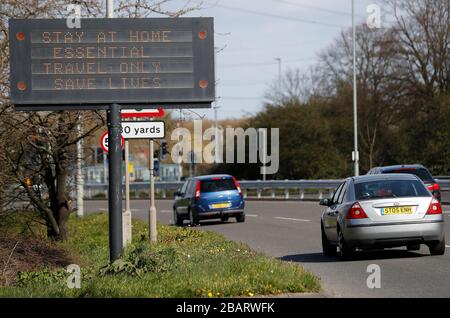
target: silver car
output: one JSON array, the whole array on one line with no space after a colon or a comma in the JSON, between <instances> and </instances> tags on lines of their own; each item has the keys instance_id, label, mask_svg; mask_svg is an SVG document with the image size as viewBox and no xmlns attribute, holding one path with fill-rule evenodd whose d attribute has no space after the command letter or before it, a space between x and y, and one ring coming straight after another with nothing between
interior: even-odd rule
<instances>
[{"instance_id":1,"label":"silver car","mask_svg":"<svg viewBox=\"0 0 450 318\"><path fill-rule=\"evenodd\" d=\"M324 255L333 255L337 253L343 258L348 258L352 256L357 248L364 249L406 246L408 250L420 250L420 244L427 244L432 255L443 255L445 251L444 220L440 203L432 195L419 178L414 175L402 174L385 174L381 175L370 175L349 178L337 188L332 198L321 200L320 205L328 206L321 216L322 245Z\"/></svg>"}]
</instances>

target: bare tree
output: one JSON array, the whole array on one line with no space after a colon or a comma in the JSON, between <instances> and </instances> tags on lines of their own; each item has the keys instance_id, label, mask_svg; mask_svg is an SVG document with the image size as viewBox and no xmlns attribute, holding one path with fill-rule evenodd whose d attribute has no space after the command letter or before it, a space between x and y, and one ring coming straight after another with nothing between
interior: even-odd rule
<instances>
[{"instance_id":1,"label":"bare tree","mask_svg":"<svg viewBox=\"0 0 450 318\"><path fill-rule=\"evenodd\" d=\"M203 4L202 2L196 3L190 0L186 0L184 4L180 7L173 9L173 0L156 0L152 1L146 0L136 0L132 1L126 0L116 1L115 13L117 11L117 15L122 17L137 18L148 17L151 15L159 15L171 17L175 18L186 14L193 11L198 10L202 8Z\"/></svg>"},{"instance_id":2,"label":"bare tree","mask_svg":"<svg viewBox=\"0 0 450 318\"><path fill-rule=\"evenodd\" d=\"M16 201L26 198L42 218L47 226L49 237L59 241L67 238L66 222L72 209L70 203L70 186L76 160L76 142L91 135L105 125L105 114L95 111L71 112L16 112L11 104L9 97L9 71L8 18L60 18L66 15L67 4L79 4L82 8L82 17L103 17L104 1L98 0L54 0L40 1L4 0L0 6L0 138L0 176L1 198L0 207L3 211L14 208ZM131 0L129 1L116 1L116 11L118 16L135 18L160 15L176 17L196 9L200 6L190 6L187 0L181 9L170 9L171 0ZM80 137L75 129L81 117L83 120L84 130Z\"/></svg>"},{"instance_id":3,"label":"bare tree","mask_svg":"<svg viewBox=\"0 0 450 318\"><path fill-rule=\"evenodd\" d=\"M450 16L450 0L402 0L398 1L386 0L384 1L390 8L395 21L393 28L398 45L399 58L397 62L396 79L408 84L408 90L416 97L431 98L437 94L448 92L450 73L450 30L449 26Z\"/></svg>"},{"instance_id":4,"label":"bare tree","mask_svg":"<svg viewBox=\"0 0 450 318\"><path fill-rule=\"evenodd\" d=\"M392 79L395 69L392 63L396 58L397 54L392 32L388 30L369 29L365 24L357 27L357 75L359 131L358 132L362 147L363 159L367 157L366 168L371 168L374 164L377 141L379 140L380 134L388 128L396 113L396 106L399 98L398 90L392 90ZM338 92L341 87L347 87L349 92L352 88L353 64L352 55L352 34L349 30L341 33L340 37L330 47L320 54L320 68L322 72L321 81L322 89L321 94L336 98L342 94ZM349 97L349 110L351 105Z\"/></svg>"},{"instance_id":5,"label":"bare tree","mask_svg":"<svg viewBox=\"0 0 450 318\"><path fill-rule=\"evenodd\" d=\"M313 94L312 69L305 72L298 69L288 69L282 76L280 82L278 79L271 84L265 96L266 101L270 104L279 105L290 103L295 103L300 104L306 102Z\"/></svg>"}]
</instances>

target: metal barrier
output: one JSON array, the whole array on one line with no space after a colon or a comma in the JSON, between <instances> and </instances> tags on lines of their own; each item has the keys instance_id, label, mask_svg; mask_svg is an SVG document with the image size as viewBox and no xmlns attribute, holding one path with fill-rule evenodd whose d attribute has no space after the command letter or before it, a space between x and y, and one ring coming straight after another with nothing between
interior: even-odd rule
<instances>
[{"instance_id":1,"label":"metal barrier","mask_svg":"<svg viewBox=\"0 0 450 318\"><path fill-rule=\"evenodd\" d=\"M297 199L301 200L312 199L316 200L322 198L326 195L331 195L333 191L343 180L269 180L265 181L257 180L243 180L238 182L242 189L244 197L249 198L254 197L260 199ZM101 199L107 197L107 184L85 184L85 198L90 199L97 198ZM170 192L174 192L181 188L183 182L156 181L155 186L157 192L161 198L166 198ZM147 198L149 187L149 183L145 182L136 182L130 184L131 198ZM442 192L450 191L450 180L438 179Z\"/></svg>"},{"instance_id":2,"label":"metal barrier","mask_svg":"<svg viewBox=\"0 0 450 318\"><path fill-rule=\"evenodd\" d=\"M450 191L450 179L436 179L436 180L439 184L441 188L441 190L446 191Z\"/></svg>"}]
</instances>

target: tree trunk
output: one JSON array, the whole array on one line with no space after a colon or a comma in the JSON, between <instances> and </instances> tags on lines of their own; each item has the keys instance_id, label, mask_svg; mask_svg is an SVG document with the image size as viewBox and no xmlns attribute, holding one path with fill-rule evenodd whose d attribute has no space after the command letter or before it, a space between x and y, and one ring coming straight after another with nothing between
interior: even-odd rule
<instances>
[{"instance_id":1,"label":"tree trunk","mask_svg":"<svg viewBox=\"0 0 450 318\"><path fill-rule=\"evenodd\" d=\"M62 241L66 240L68 236L67 229L67 222L69 217L70 211L68 207L64 204L67 204L67 200L60 208L58 212L58 217L59 235L57 235L54 239L58 241Z\"/></svg>"},{"instance_id":2,"label":"tree trunk","mask_svg":"<svg viewBox=\"0 0 450 318\"><path fill-rule=\"evenodd\" d=\"M57 145L59 146L59 150L55 159L55 173L56 193L53 193L55 197L51 200L53 204L51 208L59 229L59 233L55 233L52 228L49 233L49 237L58 241L63 241L67 239L67 228L66 224L69 218L70 210L68 200L66 194L66 183L68 172L68 158L67 149L63 146L67 141L67 133L61 133L57 138ZM60 122L61 126L63 123L61 120Z\"/></svg>"}]
</instances>

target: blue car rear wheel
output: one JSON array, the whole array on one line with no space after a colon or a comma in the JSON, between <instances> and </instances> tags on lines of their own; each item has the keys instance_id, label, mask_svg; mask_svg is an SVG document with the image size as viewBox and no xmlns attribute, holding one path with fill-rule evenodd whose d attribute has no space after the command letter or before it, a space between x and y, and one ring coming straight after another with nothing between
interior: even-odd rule
<instances>
[{"instance_id":1,"label":"blue car rear wheel","mask_svg":"<svg viewBox=\"0 0 450 318\"><path fill-rule=\"evenodd\" d=\"M189 210L189 214L190 224L191 226L195 226L199 225L199 221L197 217L194 212L195 211Z\"/></svg>"},{"instance_id":2,"label":"blue car rear wheel","mask_svg":"<svg viewBox=\"0 0 450 318\"><path fill-rule=\"evenodd\" d=\"M173 211L173 219L174 225L178 226L182 226L183 224L183 220L178 214L177 210L175 208Z\"/></svg>"}]
</instances>

